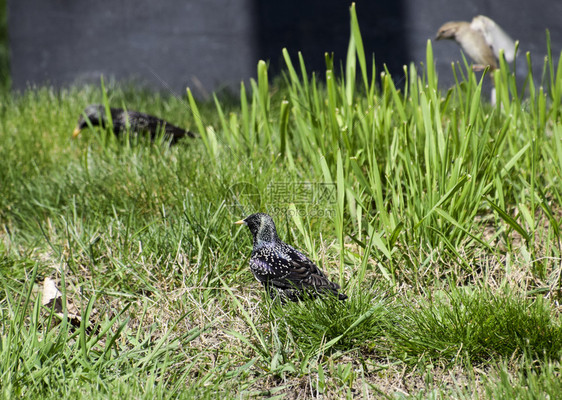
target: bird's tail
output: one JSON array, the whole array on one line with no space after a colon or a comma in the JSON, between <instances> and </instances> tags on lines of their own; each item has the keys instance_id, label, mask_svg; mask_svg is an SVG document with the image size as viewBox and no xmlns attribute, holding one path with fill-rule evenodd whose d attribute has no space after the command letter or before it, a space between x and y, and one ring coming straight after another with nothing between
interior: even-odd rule
<instances>
[{"instance_id":1,"label":"bird's tail","mask_svg":"<svg viewBox=\"0 0 562 400\"><path fill-rule=\"evenodd\" d=\"M179 127L171 125L166 125L165 129L166 133L172 137L172 142L174 143L181 139L185 137L195 138L199 136L197 134Z\"/></svg>"}]
</instances>

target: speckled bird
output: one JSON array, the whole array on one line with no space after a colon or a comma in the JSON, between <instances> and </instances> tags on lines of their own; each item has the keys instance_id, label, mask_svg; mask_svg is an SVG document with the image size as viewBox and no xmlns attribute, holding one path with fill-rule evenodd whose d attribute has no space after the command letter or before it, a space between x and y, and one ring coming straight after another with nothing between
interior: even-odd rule
<instances>
[{"instance_id":1,"label":"speckled bird","mask_svg":"<svg viewBox=\"0 0 562 400\"><path fill-rule=\"evenodd\" d=\"M286 300L297 301L302 299L305 294L314 298L318 294L330 294L344 301L348 296L339 292L340 286L330 281L322 271L305 255L291 246L283 242L278 236L273 219L269 215L262 213L251 214L246 218L234 223L247 225L253 236L253 248L250 260L250 267L256 279L261 282L273 300L278 294L282 302Z\"/></svg>"},{"instance_id":2,"label":"speckled bird","mask_svg":"<svg viewBox=\"0 0 562 400\"><path fill-rule=\"evenodd\" d=\"M170 143L174 144L184 137L194 138L196 135L189 131L178 127L166 121L151 115L135 111L130 111L117 108L110 108L111 119L113 124L113 130L116 135L126 131L128 125L131 132L139 133L146 132L150 134L151 140L154 140L157 134L164 128L164 135L170 139ZM73 132L73 137L77 137L83 129L88 127L87 119L89 120L92 126L98 126L107 127L108 121L105 106L100 104L93 104L86 107L79 118L78 123Z\"/></svg>"}]
</instances>

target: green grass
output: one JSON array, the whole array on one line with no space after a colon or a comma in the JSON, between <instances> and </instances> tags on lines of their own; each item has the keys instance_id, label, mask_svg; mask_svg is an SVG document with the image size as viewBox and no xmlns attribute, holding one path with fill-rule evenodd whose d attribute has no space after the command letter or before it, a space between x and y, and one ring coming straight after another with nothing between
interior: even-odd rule
<instances>
[{"instance_id":1,"label":"green grass","mask_svg":"<svg viewBox=\"0 0 562 400\"><path fill-rule=\"evenodd\" d=\"M464 357L469 361L480 362L493 358L508 358L515 355L522 355L525 351L535 358L559 359L562 349L562 328L559 323L553 321L551 315L553 307L541 297L534 299L523 298L510 293L492 292L486 289L460 291L454 287L449 293L436 292L430 301L422 300L418 307L406 309L404 320L398 323L395 329L396 348L413 361L418 361L420 357L451 362Z\"/></svg>"},{"instance_id":2,"label":"green grass","mask_svg":"<svg viewBox=\"0 0 562 400\"><path fill-rule=\"evenodd\" d=\"M482 79L467 64L453 66L457 84L445 92L439 89L429 42L425 66L407 65L403 77L392 77L367 62L353 6L349 52L341 71L328 54L324 76L309 74L300 54L283 53L288 67L281 78L269 78L265 62L258 63L256 80L241 88L239 100L218 96L210 102L199 102L188 93L184 98L118 85L64 89L41 88L7 96L0 103L0 286L0 388L2 397L81 398L191 398L308 397L523 398L558 397L562 351L560 311L561 292L562 138L562 64L548 56L542 77L530 70L523 89L505 65L495 76L498 103L492 107L481 89ZM306 252L350 296L346 302L322 299L283 306L270 301L249 271L250 233L232 222L257 210L273 214L281 238ZM170 148L162 138L153 143L142 137L117 138L102 129L86 130L74 141L70 135L83 108L93 102L152 113L201 134ZM41 305L42 282L45 277L56 278L64 300L79 310L83 321L77 326ZM394 83L405 78L402 90Z\"/></svg>"}]
</instances>

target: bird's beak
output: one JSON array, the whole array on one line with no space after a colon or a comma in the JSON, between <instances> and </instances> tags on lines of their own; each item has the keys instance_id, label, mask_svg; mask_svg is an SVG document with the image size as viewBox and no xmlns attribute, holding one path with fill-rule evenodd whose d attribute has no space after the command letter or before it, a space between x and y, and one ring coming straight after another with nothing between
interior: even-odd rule
<instances>
[{"instance_id":1,"label":"bird's beak","mask_svg":"<svg viewBox=\"0 0 562 400\"><path fill-rule=\"evenodd\" d=\"M79 127L76 127L73 132L72 135L73 138L75 138L80 134L81 130Z\"/></svg>"},{"instance_id":2,"label":"bird's beak","mask_svg":"<svg viewBox=\"0 0 562 400\"><path fill-rule=\"evenodd\" d=\"M243 220L239 220L239 221L234 222L234 224L239 224L237 225L245 224L247 223Z\"/></svg>"}]
</instances>

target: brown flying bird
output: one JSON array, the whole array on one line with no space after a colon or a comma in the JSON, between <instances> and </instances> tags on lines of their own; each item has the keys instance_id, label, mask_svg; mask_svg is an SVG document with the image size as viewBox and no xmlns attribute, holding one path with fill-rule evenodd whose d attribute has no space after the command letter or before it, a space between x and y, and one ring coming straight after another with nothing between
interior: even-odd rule
<instances>
[{"instance_id":1,"label":"brown flying bird","mask_svg":"<svg viewBox=\"0 0 562 400\"><path fill-rule=\"evenodd\" d=\"M460 21L447 22L439 28L436 36L436 40L449 39L456 41L462 49L475 63L473 69L478 70L482 70L488 65L492 71L498 68L498 61L500 52L503 48L505 58L507 62L512 62L515 56L515 44L511 37L491 19L482 15L473 18L472 22Z\"/></svg>"}]
</instances>

